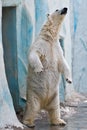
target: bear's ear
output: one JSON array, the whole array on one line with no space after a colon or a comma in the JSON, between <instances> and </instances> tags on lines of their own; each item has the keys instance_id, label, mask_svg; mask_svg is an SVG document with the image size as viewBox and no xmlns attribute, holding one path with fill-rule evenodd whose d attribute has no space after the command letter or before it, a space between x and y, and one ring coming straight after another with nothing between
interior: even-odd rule
<instances>
[{"instance_id":1,"label":"bear's ear","mask_svg":"<svg viewBox=\"0 0 87 130\"><path fill-rule=\"evenodd\" d=\"M47 14L47 17L51 24L52 23L53 23L52 19L50 14Z\"/></svg>"}]
</instances>

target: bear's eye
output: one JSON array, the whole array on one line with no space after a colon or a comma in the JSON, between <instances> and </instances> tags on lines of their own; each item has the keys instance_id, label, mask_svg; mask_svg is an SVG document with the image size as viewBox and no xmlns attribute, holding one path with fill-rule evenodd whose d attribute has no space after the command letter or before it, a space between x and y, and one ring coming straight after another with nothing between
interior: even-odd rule
<instances>
[{"instance_id":1,"label":"bear's eye","mask_svg":"<svg viewBox=\"0 0 87 130\"><path fill-rule=\"evenodd\" d=\"M60 11L58 10L57 8L56 12Z\"/></svg>"}]
</instances>

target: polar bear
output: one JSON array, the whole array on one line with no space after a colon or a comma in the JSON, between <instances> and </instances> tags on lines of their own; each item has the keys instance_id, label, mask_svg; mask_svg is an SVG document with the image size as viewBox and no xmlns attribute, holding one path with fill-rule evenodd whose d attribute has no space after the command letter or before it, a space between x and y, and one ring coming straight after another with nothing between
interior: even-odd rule
<instances>
[{"instance_id":1,"label":"polar bear","mask_svg":"<svg viewBox=\"0 0 87 130\"><path fill-rule=\"evenodd\" d=\"M27 101L24 115L23 119L23 123L28 126L31 127L35 126L34 125L34 120L38 112L42 109L48 111L49 116L51 124L54 125L65 125L66 123L65 121L60 118L60 111L59 92L59 85L61 73L64 74L65 78L68 83L72 83L72 79L70 69L63 55L63 53L60 44L57 42L61 25L65 16L67 13L67 8L63 8L62 10L57 10L48 16L47 22L44 24L41 30L39 35L36 39L34 43L32 43L30 48L29 55L28 77L27 80Z\"/></svg>"}]
</instances>

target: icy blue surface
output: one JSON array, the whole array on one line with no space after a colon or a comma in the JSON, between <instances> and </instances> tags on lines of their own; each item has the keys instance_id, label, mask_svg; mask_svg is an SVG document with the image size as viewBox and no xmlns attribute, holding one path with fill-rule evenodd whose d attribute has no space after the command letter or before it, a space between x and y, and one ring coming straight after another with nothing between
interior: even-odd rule
<instances>
[{"instance_id":1,"label":"icy blue surface","mask_svg":"<svg viewBox=\"0 0 87 130\"><path fill-rule=\"evenodd\" d=\"M53 1L47 0L26 0L22 1L25 2L27 4L28 10L26 10L24 4L22 3L16 7L8 7L12 9L13 8L11 17L10 19L7 15L7 19L2 22L6 24L4 27L7 32L5 32L6 38L3 40L8 47L9 45L8 52L6 50L7 47L5 47L5 58L7 66L6 73L8 77L8 81L11 93L12 93L14 103L18 103L15 106L19 105L19 96L23 98L25 98L26 94L26 83L28 68L28 51L31 44L34 40L37 35L38 35L43 24L47 18L47 14L59 8L64 7L67 5L67 7L69 6L68 3L70 3L66 0L65 2L62 0L63 1L57 0ZM63 26L61 36L64 40L63 44L62 44L67 61L70 62L69 64L71 64L71 42L69 36L70 38L70 33L67 27L69 27L69 25L67 25L68 21L68 15ZM76 34L77 36L78 25L79 17L81 14L81 12L79 16L79 8L81 4L81 0L77 0L72 3L74 4L73 6L75 9L73 13L74 13L74 31ZM76 61L78 61L77 56L78 56L76 52L78 49L77 49L80 43L84 43L84 39L80 37L80 42L73 44L74 49L73 58L74 56L73 69L73 76L74 74L75 75L75 71L77 72L76 65ZM65 82L62 82L60 86L60 96L62 100L64 100L65 90ZM80 73L79 71L79 74L77 73L75 78L75 76L74 77L74 84L76 84L76 78L77 78ZM82 44L86 51L86 44ZM77 6L76 6L78 3L78 9ZM81 69L84 70L84 67ZM8 58L11 57L11 59ZM10 21L8 20L11 19ZM68 48L69 46L69 50ZM20 88L20 92L19 90Z\"/></svg>"},{"instance_id":2,"label":"icy blue surface","mask_svg":"<svg viewBox=\"0 0 87 130\"><path fill-rule=\"evenodd\" d=\"M19 97L25 98L26 94L26 83L28 68L28 51L31 44L39 33L42 26L47 17L46 15L50 12L52 12L58 8L59 7L63 7L67 5L68 7L68 1L64 6L64 1L57 0L53 1L47 0L35 0L29 1L31 0L24 0L25 4L27 1L28 11L26 11L25 7L22 3L16 7L3 8L3 25L2 23L3 38L0 34L0 40L2 39L3 41L4 52L6 71L7 78L10 90L11 93L13 98L14 103L16 110L19 106L19 102L20 98ZM69 25L67 25L68 21L68 20L65 21L66 25L67 26L63 26L63 36L61 35L62 36L64 40L63 44L62 44L67 61L71 63L72 61L71 69L72 67L73 77L73 82L75 89L79 92L83 93L87 93L87 0L73 0L72 4L73 8L73 15L74 21L73 25L74 25L73 29L74 35L72 45L71 47L70 42L66 37L70 36L70 32L68 31ZM60 86L60 94L61 100L64 100L65 92L65 82L63 78L63 81ZM7 88L6 87L3 91L3 96L6 101L12 108L11 104L12 103L8 101L10 100L11 102ZM13 1L9 0L10 1L2 4L5 6L9 4L13 6L11 3ZM70 47L73 48L72 55L71 52ZM16 16L20 13L21 17ZM16 21L20 21L19 23ZM3 85L5 85L4 83L3 81ZM16 2L19 3L21 2ZM17 33L19 32L20 34Z\"/></svg>"},{"instance_id":3,"label":"icy blue surface","mask_svg":"<svg viewBox=\"0 0 87 130\"><path fill-rule=\"evenodd\" d=\"M87 12L86 14L87 10L87 1L85 0L84 1L82 0L78 1L80 0L74 0L74 19L75 27L74 25L75 31L75 33L73 47L73 76L74 86L76 90L82 93L87 93L87 16L86 18Z\"/></svg>"},{"instance_id":4,"label":"icy blue surface","mask_svg":"<svg viewBox=\"0 0 87 130\"><path fill-rule=\"evenodd\" d=\"M18 80L18 71L17 67L18 69L17 65L18 67L17 60L17 41L16 26L16 8L14 7L10 8L3 8L2 13L3 11L2 20L2 33L3 45L4 53L4 57L6 72L7 79L11 94L13 98L14 104L16 109L18 109L19 99L19 95ZM10 19L12 20L9 20Z\"/></svg>"},{"instance_id":5,"label":"icy blue surface","mask_svg":"<svg viewBox=\"0 0 87 130\"><path fill-rule=\"evenodd\" d=\"M0 1L0 129L5 129L6 126L15 126L20 127L22 126L19 122L16 116L15 109L14 111L13 102L15 96L15 98L14 104L16 109L18 106L18 102L19 98L17 98L19 89L18 91L17 81L17 77L16 73L17 71L16 66L17 68L16 60L17 62L16 51L17 51L16 47L17 45L15 44L16 42L15 34L16 30L15 24L16 19L15 14L15 8L9 8L11 9L4 8L6 9L2 10L2 5L1 0ZM11 19L11 20L9 22L8 24L8 19ZM11 95L12 94L13 98L13 101ZM5 63L4 65L4 61L6 61ZM5 68L6 66L6 70L5 72ZM8 78L8 82L7 84L7 80ZM3 13L3 18L2 16ZM7 79L6 77L7 74ZM10 87L10 92L9 90ZM15 93L12 92L17 92ZM14 18L12 19L10 18ZM13 85L13 89L12 87ZM10 93L11 91L11 94Z\"/></svg>"},{"instance_id":6,"label":"icy blue surface","mask_svg":"<svg viewBox=\"0 0 87 130\"><path fill-rule=\"evenodd\" d=\"M19 65L18 69L19 67L18 71L19 83L20 90L23 96L24 94L25 96L26 91L25 93L26 89L26 81L27 77L28 63L28 55L29 47L32 42L33 28L31 17L30 14L28 17L26 11L23 7L22 12L21 27L21 41L18 45L18 67Z\"/></svg>"},{"instance_id":7,"label":"icy blue surface","mask_svg":"<svg viewBox=\"0 0 87 130\"><path fill-rule=\"evenodd\" d=\"M35 0L35 16L36 22L35 26L36 30L35 32L36 36L37 36L43 24L47 18L48 6L48 1L46 0L42 0L38 1L40 0Z\"/></svg>"}]
</instances>

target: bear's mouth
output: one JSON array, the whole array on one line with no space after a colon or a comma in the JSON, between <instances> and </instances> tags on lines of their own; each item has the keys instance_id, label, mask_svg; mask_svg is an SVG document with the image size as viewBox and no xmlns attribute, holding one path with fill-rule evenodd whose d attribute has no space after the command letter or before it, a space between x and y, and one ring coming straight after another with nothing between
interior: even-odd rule
<instances>
[{"instance_id":1,"label":"bear's mouth","mask_svg":"<svg viewBox=\"0 0 87 130\"><path fill-rule=\"evenodd\" d=\"M61 15L66 14L68 9L67 8L63 8L61 11Z\"/></svg>"}]
</instances>

